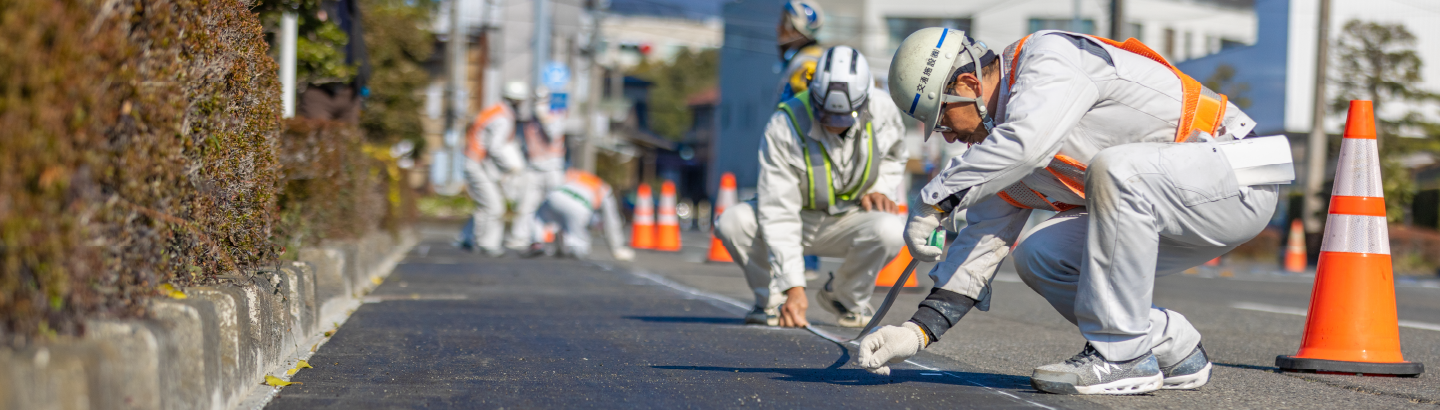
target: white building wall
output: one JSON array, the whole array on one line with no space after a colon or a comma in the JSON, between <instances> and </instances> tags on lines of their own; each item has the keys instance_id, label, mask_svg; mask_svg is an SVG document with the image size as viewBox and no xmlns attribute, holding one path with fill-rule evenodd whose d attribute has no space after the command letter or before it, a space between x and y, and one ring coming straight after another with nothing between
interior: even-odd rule
<instances>
[{"instance_id":1,"label":"white building wall","mask_svg":"<svg viewBox=\"0 0 1440 410\"><path fill-rule=\"evenodd\" d=\"M878 79L884 80L892 53L886 18L970 18L972 28L969 34L995 48L1002 48L1030 33L1031 18L1066 20L1072 19L1076 2L1069 0L1040 0L997 2L990 0L961 0L941 1L919 0L820 0L826 14L827 24L819 39L826 45L844 44L859 48L867 57ZM1221 38L1248 44L1254 43L1256 35L1256 19L1253 9L1228 8L1201 1L1167 0L1133 0L1126 3L1127 23L1141 25L1140 38L1158 52L1166 52L1162 43L1166 29L1175 30L1176 38L1173 53L1167 57L1177 62L1219 52ZM1078 2L1082 19L1094 21L1095 34L1106 35L1109 30L1108 2L1086 0ZM1187 51L1184 39L1187 34L1193 39Z\"/></svg>"}]
</instances>

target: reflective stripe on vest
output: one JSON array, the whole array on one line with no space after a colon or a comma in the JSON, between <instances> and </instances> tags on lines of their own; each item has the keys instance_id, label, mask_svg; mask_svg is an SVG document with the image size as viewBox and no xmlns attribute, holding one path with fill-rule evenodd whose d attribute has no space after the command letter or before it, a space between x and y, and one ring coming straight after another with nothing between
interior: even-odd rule
<instances>
[{"instance_id":1,"label":"reflective stripe on vest","mask_svg":"<svg viewBox=\"0 0 1440 410\"><path fill-rule=\"evenodd\" d=\"M560 189L575 198L582 201L588 206L594 209L599 209L606 190L604 182L596 175L575 169L571 169L566 171L566 184Z\"/></svg>"},{"instance_id":2,"label":"reflective stripe on vest","mask_svg":"<svg viewBox=\"0 0 1440 410\"><path fill-rule=\"evenodd\" d=\"M863 173L858 184L837 195L834 191L832 172L832 163L822 144L808 135L813 123L813 112L808 98L809 94L808 90L780 104L779 108L786 113L797 137L800 141L806 164L806 178L802 179L803 208L829 212L836 200L849 201L857 198L875 184L874 175L878 174L879 161L873 157L878 150L871 122L866 122L861 138L868 139L868 143L861 143L865 148L863 152L857 147L855 155L864 155L864 164ZM805 115L794 114L803 107ZM853 162L858 165L860 158L856 157Z\"/></svg>"},{"instance_id":3,"label":"reflective stripe on vest","mask_svg":"<svg viewBox=\"0 0 1440 410\"><path fill-rule=\"evenodd\" d=\"M493 120L498 116L506 115L508 109L501 103L496 103L479 113L467 136L466 156L476 161L480 161L486 158L487 154L487 150L481 138L482 130Z\"/></svg>"},{"instance_id":4,"label":"reflective stripe on vest","mask_svg":"<svg viewBox=\"0 0 1440 410\"><path fill-rule=\"evenodd\" d=\"M1169 68L1182 83L1182 112L1175 136L1175 142L1184 142L1201 132L1213 136L1223 120L1227 105L1228 97L1210 90L1176 68L1158 54L1136 39L1131 38L1122 43L1106 38L1090 35L1093 39L1123 50L1148 58ZM1061 211L1075 208L1080 205L1052 202L1044 195L1020 181L999 192L1002 199L1017 207ZM1085 198L1084 179L1087 165L1073 158L1057 154L1045 168L1064 185L1081 198ZM1031 36L1027 35L1017 42L1012 55L1007 87L1014 87L1021 51L1025 43Z\"/></svg>"}]
</instances>

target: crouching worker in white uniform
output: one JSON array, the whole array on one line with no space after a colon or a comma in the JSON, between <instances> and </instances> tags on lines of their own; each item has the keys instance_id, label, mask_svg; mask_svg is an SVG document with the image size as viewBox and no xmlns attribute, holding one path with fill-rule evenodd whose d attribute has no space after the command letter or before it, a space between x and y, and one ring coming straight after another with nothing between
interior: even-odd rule
<instances>
[{"instance_id":1,"label":"crouching worker in white uniform","mask_svg":"<svg viewBox=\"0 0 1440 410\"><path fill-rule=\"evenodd\" d=\"M1078 328L1088 343L1073 358L1034 369L1031 384L1040 391L1065 394L1136 394L1162 389L1195 389L1207 383L1211 368L1198 331L1179 312L1152 305L1154 278L1199 265L1251 239L1263 229L1275 209L1277 177L1266 180L1236 171L1227 156L1231 147L1251 146L1232 141L1250 136L1255 123L1232 104L1174 68L1138 41L1116 42L1079 34L1043 30L1021 40L998 55L959 31L931 27L912 34L899 46L889 76L892 99L928 128L942 133L947 142L974 144L966 154L953 160L923 190L906 227L906 241L916 260L937 261L943 250L925 242L943 219L965 208L969 224L949 247L945 259L930 272L937 286L907 324L882 328L862 339L859 365L878 373L889 373L885 363L898 362L937 340L974 306L987 311L993 274L1014 243L1013 258L1021 279ZM1032 208L1060 212L1018 239ZM1277 155L1289 159L1288 147Z\"/></svg>"},{"instance_id":2,"label":"crouching worker in white uniform","mask_svg":"<svg viewBox=\"0 0 1440 410\"><path fill-rule=\"evenodd\" d=\"M756 299L754 310L746 316L746 323L798 327L809 326L805 315L808 304L802 254L846 258L818 295L819 306L837 315L840 326L857 327L865 325L874 313L869 303L876 274L903 246L901 218L893 214L898 206L885 194L896 192L908 155L902 139L903 127L898 111L887 97L870 95L873 81L864 57L850 47L838 46L824 52L808 90L782 103L767 125L759 150L760 171L756 199L729 208L718 218L715 233L743 271Z\"/></svg>"},{"instance_id":3,"label":"crouching worker in white uniform","mask_svg":"<svg viewBox=\"0 0 1440 410\"><path fill-rule=\"evenodd\" d=\"M589 255L591 246L589 230L590 223L596 212L600 212L602 228L612 255L617 260L626 261L633 260L634 252L624 244L623 228L611 187L594 174L570 168L565 174L564 183L557 189L549 192L536 213L536 226L554 224L560 227L560 241L563 245L561 255L585 259ZM533 229L530 233L532 237L532 246L523 256L532 257L544 254L544 229Z\"/></svg>"}]
</instances>

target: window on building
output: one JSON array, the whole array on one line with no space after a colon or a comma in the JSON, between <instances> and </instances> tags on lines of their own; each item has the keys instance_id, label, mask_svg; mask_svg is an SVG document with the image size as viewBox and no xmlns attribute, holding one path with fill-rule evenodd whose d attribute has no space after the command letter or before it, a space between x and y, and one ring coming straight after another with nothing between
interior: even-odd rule
<instances>
[{"instance_id":1,"label":"window on building","mask_svg":"<svg viewBox=\"0 0 1440 410\"><path fill-rule=\"evenodd\" d=\"M1122 33L1125 38L1134 38L1142 42L1145 41L1143 34L1144 34L1144 26L1139 23L1128 23L1125 28L1126 32ZM1115 40L1123 41L1126 39L1116 39Z\"/></svg>"},{"instance_id":2,"label":"window on building","mask_svg":"<svg viewBox=\"0 0 1440 410\"><path fill-rule=\"evenodd\" d=\"M1176 33L1174 29L1167 28L1164 30L1163 49L1163 54L1168 59L1175 59L1176 55L1175 42Z\"/></svg>"},{"instance_id":3,"label":"window on building","mask_svg":"<svg viewBox=\"0 0 1440 410\"><path fill-rule=\"evenodd\" d=\"M1079 29L1073 28L1073 19L1053 19L1031 18L1029 21L1029 31L1031 33L1042 30L1061 30L1081 33L1086 34L1095 34L1095 21L1092 19L1081 19Z\"/></svg>"},{"instance_id":4,"label":"window on building","mask_svg":"<svg viewBox=\"0 0 1440 410\"><path fill-rule=\"evenodd\" d=\"M918 30L931 27L942 27L969 32L973 31L971 18L920 18L898 17L887 17L886 21L888 32L888 48L892 54L906 37Z\"/></svg>"},{"instance_id":5,"label":"window on building","mask_svg":"<svg viewBox=\"0 0 1440 410\"><path fill-rule=\"evenodd\" d=\"M1183 49L1180 52L1176 59L1177 61L1181 61L1190 59L1193 53L1193 40L1194 36L1193 32L1186 31L1184 37Z\"/></svg>"}]
</instances>

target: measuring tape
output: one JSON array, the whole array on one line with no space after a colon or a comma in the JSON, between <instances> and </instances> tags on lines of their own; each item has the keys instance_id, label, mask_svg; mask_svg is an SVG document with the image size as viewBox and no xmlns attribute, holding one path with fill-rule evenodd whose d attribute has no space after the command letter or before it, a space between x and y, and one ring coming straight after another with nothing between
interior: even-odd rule
<instances>
[{"instance_id":1,"label":"measuring tape","mask_svg":"<svg viewBox=\"0 0 1440 410\"><path fill-rule=\"evenodd\" d=\"M902 273L891 287L877 312L856 337L848 339L839 338L807 325L805 329L825 339L841 344L858 340L871 332L882 320L899 294L900 290L918 266L919 261L913 258ZM940 230L935 230L927 242L928 246L944 247L944 236Z\"/></svg>"}]
</instances>

